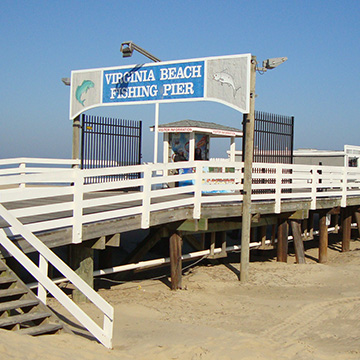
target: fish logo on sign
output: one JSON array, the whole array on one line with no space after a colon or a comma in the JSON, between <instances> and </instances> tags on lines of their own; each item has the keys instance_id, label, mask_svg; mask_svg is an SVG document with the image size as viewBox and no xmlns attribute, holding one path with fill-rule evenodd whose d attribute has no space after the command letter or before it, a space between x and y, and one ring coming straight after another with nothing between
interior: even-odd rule
<instances>
[{"instance_id":1,"label":"fish logo on sign","mask_svg":"<svg viewBox=\"0 0 360 360\"><path fill-rule=\"evenodd\" d=\"M75 94L76 100L83 106L85 106L84 103L86 99L82 99L82 95L88 91L89 89L94 87L94 83L90 80L84 80L81 85L77 87Z\"/></svg>"},{"instance_id":2,"label":"fish logo on sign","mask_svg":"<svg viewBox=\"0 0 360 360\"><path fill-rule=\"evenodd\" d=\"M237 91L242 87L240 87L237 88L236 89L234 80L232 76L224 71L220 72L213 75L213 80L220 82L221 86L225 84L229 86L233 89L233 95L235 99Z\"/></svg>"}]
</instances>

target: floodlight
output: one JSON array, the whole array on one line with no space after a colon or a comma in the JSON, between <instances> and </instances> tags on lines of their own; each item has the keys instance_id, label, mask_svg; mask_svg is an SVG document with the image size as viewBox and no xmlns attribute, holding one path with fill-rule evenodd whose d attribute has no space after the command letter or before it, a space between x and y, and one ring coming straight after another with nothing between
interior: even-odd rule
<instances>
[{"instance_id":1,"label":"floodlight","mask_svg":"<svg viewBox=\"0 0 360 360\"><path fill-rule=\"evenodd\" d=\"M124 58L129 57L131 57L133 52L132 42L126 42L121 44L120 52L122 52Z\"/></svg>"},{"instance_id":2,"label":"floodlight","mask_svg":"<svg viewBox=\"0 0 360 360\"><path fill-rule=\"evenodd\" d=\"M63 78L61 79L63 83L67 86L70 86L71 84L71 79L69 78Z\"/></svg>"},{"instance_id":3,"label":"floodlight","mask_svg":"<svg viewBox=\"0 0 360 360\"><path fill-rule=\"evenodd\" d=\"M268 69L272 69L280 65L289 59L286 57L279 57L277 58L271 58L264 61L263 62L263 68Z\"/></svg>"},{"instance_id":4,"label":"floodlight","mask_svg":"<svg viewBox=\"0 0 360 360\"><path fill-rule=\"evenodd\" d=\"M142 48L135 44L131 41L126 41L128 42L123 42L121 45L120 52L124 53L123 54L123 57L131 57L133 53L134 50L136 50L142 54L143 55L147 57L151 60L155 62L160 62L161 60L156 57Z\"/></svg>"}]
</instances>

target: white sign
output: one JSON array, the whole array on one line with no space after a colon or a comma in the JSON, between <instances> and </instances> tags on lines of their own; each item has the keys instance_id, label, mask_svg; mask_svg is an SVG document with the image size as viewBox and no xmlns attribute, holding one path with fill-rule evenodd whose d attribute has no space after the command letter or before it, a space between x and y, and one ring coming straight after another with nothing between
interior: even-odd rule
<instances>
[{"instance_id":1,"label":"white sign","mask_svg":"<svg viewBox=\"0 0 360 360\"><path fill-rule=\"evenodd\" d=\"M74 118L86 110L101 106L158 103L188 101L213 101L222 103L244 113L249 113L250 91L250 68L251 54L244 54L219 57L214 57L137 65L108 68L72 71L71 78L70 119Z\"/></svg>"}]
</instances>

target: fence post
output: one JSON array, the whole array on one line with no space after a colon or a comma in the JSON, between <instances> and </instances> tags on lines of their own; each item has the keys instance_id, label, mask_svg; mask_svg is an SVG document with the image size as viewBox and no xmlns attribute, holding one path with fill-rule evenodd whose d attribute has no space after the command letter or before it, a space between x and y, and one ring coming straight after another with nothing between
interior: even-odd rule
<instances>
[{"instance_id":1,"label":"fence post","mask_svg":"<svg viewBox=\"0 0 360 360\"><path fill-rule=\"evenodd\" d=\"M74 188L73 201L74 205L73 212L73 222L72 243L77 244L82 242L82 223L83 201L83 192L84 180L82 170L78 168L73 168L74 176L75 174Z\"/></svg>"},{"instance_id":2,"label":"fence post","mask_svg":"<svg viewBox=\"0 0 360 360\"><path fill-rule=\"evenodd\" d=\"M342 194L341 203L341 207L343 207L343 208L347 206L347 167L344 167L343 169L342 186Z\"/></svg>"},{"instance_id":3,"label":"fence post","mask_svg":"<svg viewBox=\"0 0 360 360\"><path fill-rule=\"evenodd\" d=\"M44 256L42 256L39 252L39 269L44 276L48 276L48 262ZM47 300L47 291L43 285L39 282L38 283L38 291L37 295L40 300L45 304L46 304Z\"/></svg>"},{"instance_id":4,"label":"fence post","mask_svg":"<svg viewBox=\"0 0 360 360\"><path fill-rule=\"evenodd\" d=\"M311 204L310 209L312 210L316 210L316 197L317 193L318 177L317 169L315 167L311 167L311 171L310 169L311 175Z\"/></svg>"},{"instance_id":5,"label":"fence post","mask_svg":"<svg viewBox=\"0 0 360 360\"><path fill-rule=\"evenodd\" d=\"M26 170L26 164L27 163L23 162L19 164L19 169L20 175L25 175L26 173L25 168ZM25 188L26 184L24 183L20 183L19 186L21 188Z\"/></svg>"},{"instance_id":6,"label":"fence post","mask_svg":"<svg viewBox=\"0 0 360 360\"><path fill-rule=\"evenodd\" d=\"M141 228L145 229L149 228L150 224L150 215L151 193L151 182L152 174L151 165L146 165L144 168L143 177L144 175L143 195L142 202L142 207Z\"/></svg>"},{"instance_id":7,"label":"fence post","mask_svg":"<svg viewBox=\"0 0 360 360\"><path fill-rule=\"evenodd\" d=\"M282 169L281 165L277 165L275 166L276 174L276 178L275 201L275 213L280 213L281 211L281 194L282 176Z\"/></svg>"},{"instance_id":8,"label":"fence post","mask_svg":"<svg viewBox=\"0 0 360 360\"><path fill-rule=\"evenodd\" d=\"M196 168L195 181L194 204L193 219L200 219L201 215L201 198L202 192L201 194L202 176L202 165L197 164L195 170Z\"/></svg>"}]
</instances>

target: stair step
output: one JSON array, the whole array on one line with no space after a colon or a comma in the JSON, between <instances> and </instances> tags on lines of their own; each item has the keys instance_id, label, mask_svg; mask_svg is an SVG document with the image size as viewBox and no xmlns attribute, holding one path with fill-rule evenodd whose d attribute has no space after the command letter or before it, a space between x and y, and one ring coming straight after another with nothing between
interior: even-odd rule
<instances>
[{"instance_id":1,"label":"stair step","mask_svg":"<svg viewBox=\"0 0 360 360\"><path fill-rule=\"evenodd\" d=\"M4 284L13 283L17 281L14 277L8 276L0 276L0 284Z\"/></svg>"},{"instance_id":2,"label":"stair step","mask_svg":"<svg viewBox=\"0 0 360 360\"><path fill-rule=\"evenodd\" d=\"M64 327L60 324L52 324L48 323L50 324L44 324L32 327L20 329L21 330L16 331L17 333L35 336L38 335L53 333L57 331L62 329Z\"/></svg>"},{"instance_id":3,"label":"stair step","mask_svg":"<svg viewBox=\"0 0 360 360\"><path fill-rule=\"evenodd\" d=\"M0 318L0 328L13 325L20 324L30 321L42 319L44 319L52 315L48 312L32 312L34 313L29 313L18 315L12 316L5 318Z\"/></svg>"},{"instance_id":4,"label":"stair step","mask_svg":"<svg viewBox=\"0 0 360 360\"><path fill-rule=\"evenodd\" d=\"M24 299L22 300L16 300L0 303L0 312L21 308L27 307L31 307L35 306L39 304L39 300L35 299Z\"/></svg>"},{"instance_id":5,"label":"stair step","mask_svg":"<svg viewBox=\"0 0 360 360\"><path fill-rule=\"evenodd\" d=\"M13 296L26 294L28 292L26 289L18 288L12 288L10 289L0 289L0 301L1 303L1 298L4 298Z\"/></svg>"}]
</instances>

